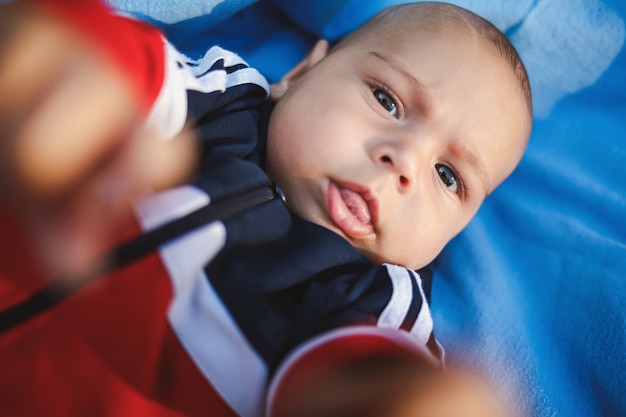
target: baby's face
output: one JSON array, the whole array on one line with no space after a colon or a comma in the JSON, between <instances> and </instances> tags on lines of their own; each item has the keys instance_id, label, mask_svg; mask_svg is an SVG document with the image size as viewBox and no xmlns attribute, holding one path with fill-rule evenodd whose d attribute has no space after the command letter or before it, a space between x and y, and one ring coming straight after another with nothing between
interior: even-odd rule
<instances>
[{"instance_id":1,"label":"baby's face","mask_svg":"<svg viewBox=\"0 0 626 417\"><path fill-rule=\"evenodd\" d=\"M375 263L390 262L417 269L427 265L470 220L488 194L510 174L521 158L530 127L528 113L523 94L508 64L480 39L448 29L438 34L420 33L416 37L396 33L366 37L332 52L293 83L278 102L270 120L267 159L268 172L284 191L291 210L301 217L338 233Z\"/></svg>"}]
</instances>

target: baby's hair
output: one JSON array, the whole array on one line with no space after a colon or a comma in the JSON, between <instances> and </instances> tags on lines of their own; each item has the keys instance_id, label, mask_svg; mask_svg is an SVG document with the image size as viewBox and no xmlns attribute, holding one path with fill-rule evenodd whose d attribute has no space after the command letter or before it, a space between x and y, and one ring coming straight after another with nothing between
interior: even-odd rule
<instances>
[{"instance_id":1,"label":"baby's hair","mask_svg":"<svg viewBox=\"0 0 626 417\"><path fill-rule=\"evenodd\" d=\"M356 39L364 33L383 23L391 23L407 27L403 25L419 25L419 27L434 31L452 28L466 28L476 33L499 53L511 67L524 96L530 116L532 116L532 99L529 78L525 67L516 49L505 35L489 21L474 13L461 7L447 3L439 2L416 2L402 4L390 7L380 12L358 29L342 40L337 46L348 44L351 40Z\"/></svg>"}]
</instances>

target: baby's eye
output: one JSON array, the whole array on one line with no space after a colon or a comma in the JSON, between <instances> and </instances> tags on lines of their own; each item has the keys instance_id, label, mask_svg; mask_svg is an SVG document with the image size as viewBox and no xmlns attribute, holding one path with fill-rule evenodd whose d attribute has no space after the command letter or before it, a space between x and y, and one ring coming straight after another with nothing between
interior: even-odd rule
<instances>
[{"instance_id":1,"label":"baby's eye","mask_svg":"<svg viewBox=\"0 0 626 417\"><path fill-rule=\"evenodd\" d=\"M452 169L444 165L438 164L435 166L439 176L441 180L447 188L449 188L452 192L457 193L459 192L459 185L457 180L456 175Z\"/></svg>"},{"instance_id":2,"label":"baby's eye","mask_svg":"<svg viewBox=\"0 0 626 417\"><path fill-rule=\"evenodd\" d=\"M391 114L394 118L398 118L398 108L393 98L387 93L381 89L376 88L372 90L376 99L383 108Z\"/></svg>"}]
</instances>

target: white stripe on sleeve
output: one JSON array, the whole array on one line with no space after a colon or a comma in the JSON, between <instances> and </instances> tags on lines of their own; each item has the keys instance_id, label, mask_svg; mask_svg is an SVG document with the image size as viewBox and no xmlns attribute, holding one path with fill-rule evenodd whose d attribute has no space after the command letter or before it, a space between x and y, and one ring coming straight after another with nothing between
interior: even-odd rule
<instances>
[{"instance_id":1,"label":"white stripe on sleeve","mask_svg":"<svg viewBox=\"0 0 626 417\"><path fill-rule=\"evenodd\" d=\"M422 300L422 304L416 320L410 332L420 343L426 344L428 341L433 331L433 321L428 303L423 288L422 280L418 273L410 269L409 272L417 283Z\"/></svg>"},{"instance_id":2,"label":"white stripe on sleeve","mask_svg":"<svg viewBox=\"0 0 626 417\"><path fill-rule=\"evenodd\" d=\"M405 268L397 265L389 264L383 264L386 268L392 284L392 295L387 305L380 315L377 324L379 327L398 328L401 326L410 308L413 296L411 277Z\"/></svg>"}]
</instances>

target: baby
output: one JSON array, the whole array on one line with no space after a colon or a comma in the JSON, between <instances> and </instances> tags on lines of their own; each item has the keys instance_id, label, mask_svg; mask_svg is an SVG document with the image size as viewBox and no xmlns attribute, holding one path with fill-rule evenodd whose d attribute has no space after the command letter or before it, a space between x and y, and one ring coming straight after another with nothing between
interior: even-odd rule
<instances>
[{"instance_id":1,"label":"baby","mask_svg":"<svg viewBox=\"0 0 626 417\"><path fill-rule=\"evenodd\" d=\"M177 233L178 238L162 244L158 257L137 258L131 268L123 265L81 304L84 337L100 341L108 331L124 342L126 358L112 357L109 351L100 352L111 369L122 369L128 384L152 397L163 390L128 371L132 367L171 373L170 356L146 354L150 350L176 352L176 357L189 356L210 385L213 394L240 415L251 415L260 407L266 378L293 348L331 329L364 324L404 331L437 362L443 355L434 337L428 302L431 275L427 267L444 245L468 223L486 197L514 170L524 152L531 129L531 101L526 73L517 53L505 37L489 23L462 8L440 3L407 4L386 10L331 48L321 40L307 57L270 90L262 77L235 55L216 47L199 60L190 61L164 42L157 32L141 23L107 13L97 2L58 2L41 0L29 2L73 25L104 53L106 63L125 75L139 103L148 106L147 125L154 134L170 140L190 128L201 144L200 161L193 184L171 189L137 204L137 218L142 230L153 230L205 207L228 207L219 220ZM126 299L140 294L165 311L156 319L132 310L110 311L111 300ZM208 396L181 399L170 394L166 400L189 413ZM19 184L31 154L20 153L9 177ZM70 175L57 187L64 196L76 187L77 175ZM110 161L109 146L105 158L93 157L90 173ZM176 336L155 339L154 323ZM285 200L268 196L269 182L276 184ZM37 195L37 181L48 177L29 175L30 187ZM87 184L98 190L108 182L97 177ZM19 271L19 267L2 265L0 272ZM257 381L246 388L232 381ZM102 311L107 311L106 319L93 326ZM57 113L71 124L72 113ZM39 154L39 166L45 166L46 154ZM133 329L126 339L119 330ZM6 256L5 264L21 258ZM61 38L70 45L76 37ZM268 92L274 105L265 102Z\"/></svg>"}]
</instances>

